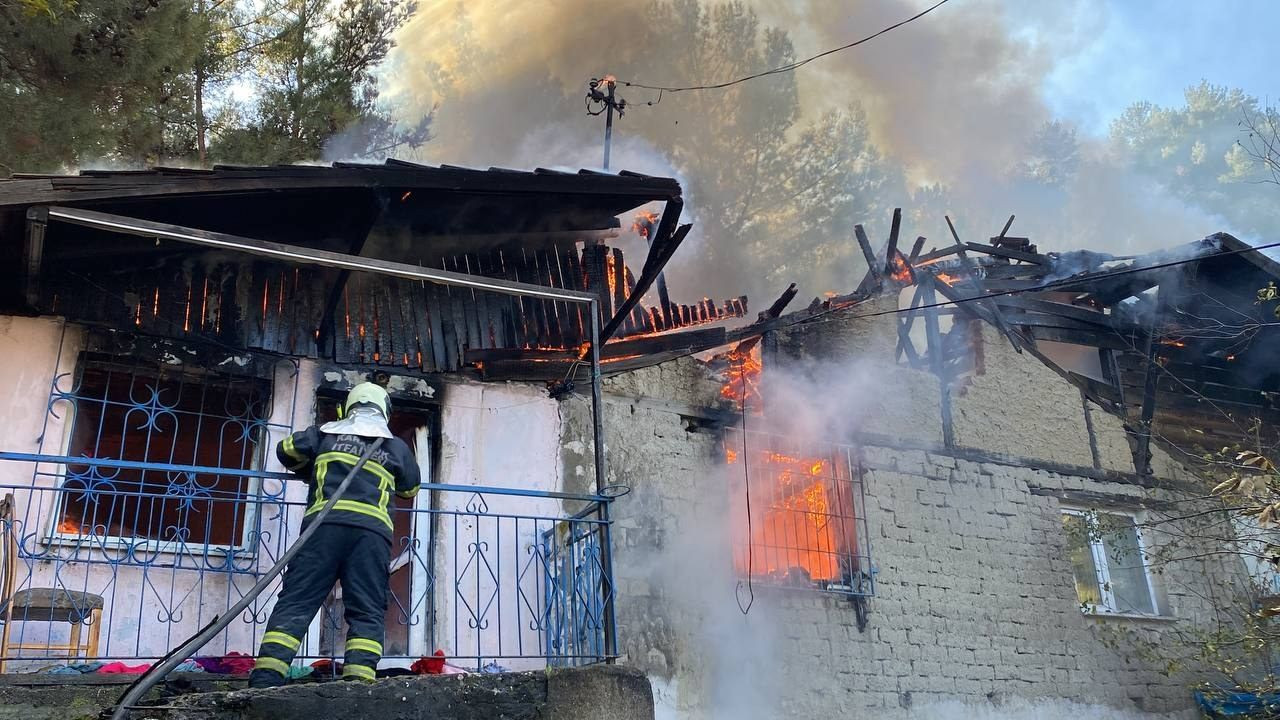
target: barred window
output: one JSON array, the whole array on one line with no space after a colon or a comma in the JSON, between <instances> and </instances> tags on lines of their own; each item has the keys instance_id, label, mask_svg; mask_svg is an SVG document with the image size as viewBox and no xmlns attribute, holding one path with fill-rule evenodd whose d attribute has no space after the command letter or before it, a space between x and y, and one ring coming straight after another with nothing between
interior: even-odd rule
<instances>
[{"instance_id":1,"label":"barred window","mask_svg":"<svg viewBox=\"0 0 1280 720\"><path fill-rule=\"evenodd\" d=\"M734 522L734 564L737 574L770 584L856 595L871 595L870 557L864 540L866 533L862 485L849 448L827 444L802 443L793 439L748 432L744 458L741 432L734 431L726 437L726 458L732 475L739 471L749 480L746 494L730 485Z\"/></svg>"},{"instance_id":2,"label":"barred window","mask_svg":"<svg viewBox=\"0 0 1280 720\"><path fill-rule=\"evenodd\" d=\"M54 400L69 402L73 410L66 455L144 463L149 467L130 469L68 463L55 532L60 537L92 536L231 546L245 542L246 495L252 491L251 478L177 469L172 466L246 470L257 467L270 405L270 381L260 378L165 362L85 354L73 390L56 394Z\"/></svg>"}]
</instances>

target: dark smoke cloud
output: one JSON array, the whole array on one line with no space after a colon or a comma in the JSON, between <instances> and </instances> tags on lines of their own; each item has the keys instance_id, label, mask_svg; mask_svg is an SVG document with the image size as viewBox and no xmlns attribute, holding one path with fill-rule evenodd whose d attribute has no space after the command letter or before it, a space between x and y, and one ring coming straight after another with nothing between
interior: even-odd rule
<instances>
[{"instance_id":1,"label":"dark smoke cloud","mask_svg":"<svg viewBox=\"0 0 1280 720\"><path fill-rule=\"evenodd\" d=\"M902 168L906 182L896 195L910 214L912 193L917 186L937 183L946 187L946 207L929 207L930 216L950 212L967 240L981 241L997 233L1010 212L1019 215L1012 234L1031 236L1043 250L1093 249L1126 255L1202 237L1222 227L1220 220L1185 207L1114 159L1104 138L1080 137L1079 160L1072 175L1049 187L1013 172L1027 156L1037 131L1052 117L1040 90L1056 61L1097 30L1106 13L1096 0L1028 4L968 0L949 4L922 19L867 44L809 65L797 74L803 115L808 119L855 101L866 110L873 143ZM585 115L582 97L587 79L607 72L657 83L720 80L710 68L708 77L668 77L665 64L638 40L661 30L645 27L647 1L625 0L608 4L575 0L516 3L472 0L466 3L428 2L403 30L383 83L392 104L422 112L435 108L434 139L413 156L420 161L508 167L599 167L602 121ZM918 12L926 3L890 0L851 3L757 0L749 4L766 24L787 29L800 57L844 43ZM613 167L672 175L695 188L688 158L672 157L667 142L681 132L680 120L700 112L698 93L668 94L657 108L641 105L657 95L626 88L629 101L642 104L618 122ZM903 230L910 237L923 233L938 247L949 243L940 215ZM680 275L687 279L734 272L726 263L700 268L687 247ZM720 283L771 295L755 278L734 276ZM695 235L690 243L731 244L735 239ZM867 217L867 227L887 230L887 217ZM813 280L804 267L788 267L802 284ZM686 204L695 221L699 199L692 193ZM852 242L848 237L832 237L827 243Z\"/></svg>"}]
</instances>

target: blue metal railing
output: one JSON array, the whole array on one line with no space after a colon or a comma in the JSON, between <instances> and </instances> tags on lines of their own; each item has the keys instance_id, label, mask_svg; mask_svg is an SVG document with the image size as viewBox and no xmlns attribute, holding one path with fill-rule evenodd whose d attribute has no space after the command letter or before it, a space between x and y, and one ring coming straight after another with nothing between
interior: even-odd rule
<instances>
[{"instance_id":1,"label":"blue metal railing","mask_svg":"<svg viewBox=\"0 0 1280 720\"><path fill-rule=\"evenodd\" d=\"M305 485L282 473L165 463L148 463L36 453L0 452L0 460L35 465L32 483L0 483L0 494L13 493L17 508L3 530L13 535L17 549L14 594L45 587L66 593L71 609L99 638L94 660L139 662L156 658L235 602L295 537L305 501ZM387 622L386 660L401 666L441 648L454 664L479 668L493 662L512 669L598 662L612 657L605 630L612 621L612 584L608 579L609 525L602 512L611 497L513 488L427 483L412 506L398 509ZM84 490L65 481L71 466L103 473L123 467L172 477L235 476L245 491L208 491L195 501L160 487L100 491L99 503L125 498L136 508L191 503L188 514L235 525L239 540L231 546L192 541L190 523L175 523L134 538L102 523L73 528L65 525L68 498ZM276 593L271 591L202 651L211 657L254 653ZM300 661L342 657L341 592L334 592L309 633ZM63 644L69 625L24 617L23 608L15 608L10 630L13 644ZM9 671L51 663L47 651L24 649L8 652ZM97 605L102 611L96 629L90 608Z\"/></svg>"}]
</instances>

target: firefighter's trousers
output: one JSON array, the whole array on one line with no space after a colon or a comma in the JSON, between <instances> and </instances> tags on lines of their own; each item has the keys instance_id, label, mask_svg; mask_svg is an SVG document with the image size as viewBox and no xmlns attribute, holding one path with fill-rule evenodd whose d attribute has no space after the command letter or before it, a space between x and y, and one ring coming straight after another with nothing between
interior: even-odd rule
<instances>
[{"instance_id":1,"label":"firefighter's trousers","mask_svg":"<svg viewBox=\"0 0 1280 720\"><path fill-rule=\"evenodd\" d=\"M259 680L284 679L312 619L337 581L341 583L348 633L345 646L343 678L373 680L381 656L388 588L390 545L384 534L350 525L324 523L285 569L283 588L268 621L253 673Z\"/></svg>"}]
</instances>

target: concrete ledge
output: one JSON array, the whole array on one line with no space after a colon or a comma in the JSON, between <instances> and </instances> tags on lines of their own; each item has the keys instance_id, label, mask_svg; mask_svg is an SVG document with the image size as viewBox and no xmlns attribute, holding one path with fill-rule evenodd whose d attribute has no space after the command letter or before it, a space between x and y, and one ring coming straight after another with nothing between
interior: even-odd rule
<instances>
[{"instance_id":1,"label":"concrete ledge","mask_svg":"<svg viewBox=\"0 0 1280 720\"><path fill-rule=\"evenodd\" d=\"M0 720L97 720L101 711L113 706L128 684L137 679L137 675L101 675L92 673L85 675L54 675L14 674L0 675ZM183 673L171 675L164 686L153 691L149 697L155 703L166 693L198 691L226 691L243 685L244 679L235 680L216 675Z\"/></svg>"},{"instance_id":2,"label":"concrete ledge","mask_svg":"<svg viewBox=\"0 0 1280 720\"><path fill-rule=\"evenodd\" d=\"M647 678L637 669L620 666L598 666L586 668L489 675L425 676L391 678L370 683L336 682L300 684L272 690L243 690L185 695L152 708L138 708L130 716L135 720L319 720L326 717L353 720L583 720L654 720L653 694Z\"/></svg>"}]
</instances>

